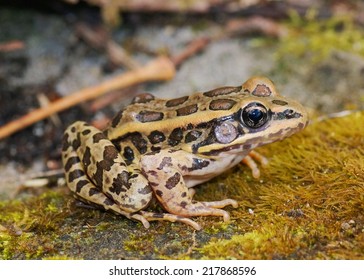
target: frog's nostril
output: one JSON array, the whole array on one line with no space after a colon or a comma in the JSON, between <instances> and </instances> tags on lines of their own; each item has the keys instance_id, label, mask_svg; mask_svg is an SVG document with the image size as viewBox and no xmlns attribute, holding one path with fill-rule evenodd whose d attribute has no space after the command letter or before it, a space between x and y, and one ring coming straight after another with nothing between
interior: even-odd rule
<instances>
[{"instance_id":1,"label":"frog's nostril","mask_svg":"<svg viewBox=\"0 0 364 280\"><path fill-rule=\"evenodd\" d=\"M294 110L290 109L288 109L283 112L286 118L289 119L294 118L295 116L295 114Z\"/></svg>"}]
</instances>

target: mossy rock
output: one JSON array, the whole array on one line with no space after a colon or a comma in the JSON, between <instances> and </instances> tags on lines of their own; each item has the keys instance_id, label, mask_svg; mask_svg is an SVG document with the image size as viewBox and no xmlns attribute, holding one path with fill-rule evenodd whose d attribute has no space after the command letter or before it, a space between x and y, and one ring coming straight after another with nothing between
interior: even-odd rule
<instances>
[{"instance_id":1,"label":"mossy rock","mask_svg":"<svg viewBox=\"0 0 364 280\"><path fill-rule=\"evenodd\" d=\"M344 117L315 121L302 132L284 141L263 147L258 151L270 158L269 166L261 170L261 179L254 179L246 166L240 165L215 179L198 187L196 196L196 200L217 200L229 197L238 200L240 205L238 209L226 208L231 214L231 223L223 223L221 219L216 217L203 217L193 218L203 226L203 230L197 232L182 223L152 222L150 230L144 229L141 224L116 215L98 210L78 207L67 188L61 187L51 190L45 190L42 194L0 203L0 259L364 259L364 112L357 112Z\"/></svg>"}]
</instances>

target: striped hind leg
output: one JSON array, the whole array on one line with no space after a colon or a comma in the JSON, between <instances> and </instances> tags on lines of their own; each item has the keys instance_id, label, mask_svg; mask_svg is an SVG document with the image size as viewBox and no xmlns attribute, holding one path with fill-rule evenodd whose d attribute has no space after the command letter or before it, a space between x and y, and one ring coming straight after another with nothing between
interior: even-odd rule
<instances>
[{"instance_id":1,"label":"striped hind leg","mask_svg":"<svg viewBox=\"0 0 364 280\"><path fill-rule=\"evenodd\" d=\"M147 206L152 197L152 192L146 179L137 167L133 166L127 166L117 150L101 131L83 122L76 122L65 131L63 143L62 157L68 188L85 202L98 205L107 210L111 210L128 218L141 221L145 227L149 227L149 223L143 216L136 213Z\"/></svg>"}]
</instances>

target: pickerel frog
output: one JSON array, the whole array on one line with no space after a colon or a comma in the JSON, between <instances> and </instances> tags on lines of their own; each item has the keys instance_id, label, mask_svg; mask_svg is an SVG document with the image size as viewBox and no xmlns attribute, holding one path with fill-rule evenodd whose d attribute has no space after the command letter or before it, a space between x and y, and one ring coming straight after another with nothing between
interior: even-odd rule
<instances>
[{"instance_id":1,"label":"pickerel frog","mask_svg":"<svg viewBox=\"0 0 364 280\"><path fill-rule=\"evenodd\" d=\"M81 121L76 122L69 126L64 135L62 156L68 187L83 201L115 212L131 219L140 221L148 229L149 221L158 220L176 221L186 223L197 230L201 229L200 225L188 217L194 216L222 216L225 222L229 220L229 213L221 209L229 205L237 207L237 202L232 199L208 202L193 201L193 187L218 175L242 161L251 167L254 177L259 177L259 170L254 160L265 162L264 158L252 150L257 147L285 138L303 129L307 123L307 113L299 103L280 96L271 81L262 77L254 77L237 87L224 87L183 97L168 100L158 99L150 94L143 94L136 97L131 104L117 114L106 131L101 131ZM167 213L156 213L145 210L155 198Z\"/></svg>"}]
</instances>

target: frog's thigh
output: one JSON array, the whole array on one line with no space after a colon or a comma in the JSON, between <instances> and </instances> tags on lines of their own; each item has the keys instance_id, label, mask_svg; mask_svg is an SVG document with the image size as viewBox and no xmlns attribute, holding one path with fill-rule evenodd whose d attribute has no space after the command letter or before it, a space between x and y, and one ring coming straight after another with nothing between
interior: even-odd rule
<instances>
[{"instance_id":1,"label":"frog's thigh","mask_svg":"<svg viewBox=\"0 0 364 280\"><path fill-rule=\"evenodd\" d=\"M130 214L146 207L152 197L152 193L147 181L136 168L128 170L124 161L114 146L105 136L101 131L83 122L76 122L69 127L65 132L62 158L65 169L67 184L72 191L84 201L96 204L106 209L110 209L129 218Z\"/></svg>"},{"instance_id":2,"label":"frog's thigh","mask_svg":"<svg viewBox=\"0 0 364 280\"><path fill-rule=\"evenodd\" d=\"M130 216L130 213L121 210L114 201L109 198L104 194L93 184L85 173L83 164L81 163L79 158L75 150L71 150L64 154L63 159L65 162L65 167L67 184L71 191L77 195L81 200L87 203L92 203L101 206L106 210L112 210L126 216Z\"/></svg>"},{"instance_id":3,"label":"frog's thigh","mask_svg":"<svg viewBox=\"0 0 364 280\"><path fill-rule=\"evenodd\" d=\"M155 155L144 155L141 161L143 170L147 176L151 186L157 198L166 210L171 213L182 216L222 216L225 222L229 220L229 215L226 211L216 208L222 208L228 205L231 205L237 208L237 203L235 200L229 199L211 202L198 202L192 201L192 197L184 181L183 177L184 173L190 172L189 170L193 169L195 165L194 156L184 151L162 151ZM159 166L154 163L160 162Z\"/></svg>"}]
</instances>

